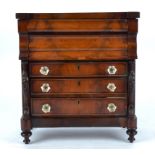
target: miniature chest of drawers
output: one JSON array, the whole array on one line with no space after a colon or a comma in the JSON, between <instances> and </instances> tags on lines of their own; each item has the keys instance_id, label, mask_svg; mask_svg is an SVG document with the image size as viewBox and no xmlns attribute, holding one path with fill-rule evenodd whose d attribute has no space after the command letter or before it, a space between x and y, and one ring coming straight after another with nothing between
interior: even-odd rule
<instances>
[{"instance_id":1,"label":"miniature chest of drawers","mask_svg":"<svg viewBox=\"0 0 155 155\"><path fill-rule=\"evenodd\" d=\"M31 128L46 127L126 127L130 142L134 141L134 136L137 132L137 119L135 113L135 60L137 57L136 46L136 39L138 28L138 24L139 12L120 12L114 13L109 13L17 13L19 38L20 55L22 74L22 109L23 107L21 122L22 135L26 144L30 143Z\"/></svg>"}]
</instances>

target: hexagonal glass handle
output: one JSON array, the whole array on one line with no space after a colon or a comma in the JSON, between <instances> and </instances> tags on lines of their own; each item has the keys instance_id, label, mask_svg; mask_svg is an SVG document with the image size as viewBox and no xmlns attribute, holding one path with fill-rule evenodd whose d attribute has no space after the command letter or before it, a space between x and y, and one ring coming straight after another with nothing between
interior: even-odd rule
<instances>
[{"instance_id":1,"label":"hexagonal glass handle","mask_svg":"<svg viewBox=\"0 0 155 155\"><path fill-rule=\"evenodd\" d=\"M116 74L117 70L118 69L114 66L108 66L107 72L111 75Z\"/></svg>"},{"instance_id":2,"label":"hexagonal glass handle","mask_svg":"<svg viewBox=\"0 0 155 155\"><path fill-rule=\"evenodd\" d=\"M40 69L40 73L43 75L48 75L49 71L49 68L46 66L42 66Z\"/></svg>"},{"instance_id":3,"label":"hexagonal glass handle","mask_svg":"<svg viewBox=\"0 0 155 155\"><path fill-rule=\"evenodd\" d=\"M113 103L109 103L107 107L107 110L110 112L115 112L117 108L117 106Z\"/></svg>"},{"instance_id":4,"label":"hexagonal glass handle","mask_svg":"<svg viewBox=\"0 0 155 155\"><path fill-rule=\"evenodd\" d=\"M41 87L42 92L46 92L45 93L49 92L50 88L51 89L49 84L47 83L43 83Z\"/></svg>"},{"instance_id":5,"label":"hexagonal glass handle","mask_svg":"<svg viewBox=\"0 0 155 155\"><path fill-rule=\"evenodd\" d=\"M43 104L42 107L42 111L45 113L49 113L51 110L51 106L48 104Z\"/></svg>"},{"instance_id":6,"label":"hexagonal glass handle","mask_svg":"<svg viewBox=\"0 0 155 155\"><path fill-rule=\"evenodd\" d=\"M113 83L108 83L107 88L110 92L115 92L116 88L117 88L115 84Z\"/></svg>"}]
</instances>

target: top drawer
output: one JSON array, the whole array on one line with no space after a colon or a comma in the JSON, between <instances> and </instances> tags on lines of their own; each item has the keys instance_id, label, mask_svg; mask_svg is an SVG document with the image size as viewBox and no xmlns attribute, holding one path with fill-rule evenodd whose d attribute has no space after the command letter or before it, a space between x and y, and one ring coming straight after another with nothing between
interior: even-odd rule
<instances>
[{"instance_id":1,"label":"top drawer","mask_svg":"<svg viewBox=\"0 0 155 155\"><path fill-rule=\"evenodd\" d=\"M30 63L30 69L29 67L31 77L90 77L109 76L127 76L127 63L125 62L66 62L68 63L60 62L42 62L38 63L34 62L36 63Z\"/></svg>"},{"instance_id":2,"label":"top drawer","mask_svg":"<svg viewBox=\"0 0 155 155\"><path fill-rule=\"evenodd\" d=\"M30 19L27 24L25 23L28 21L22 21L24 20L19 21L19 30L20 32L24 31L23 26L24 25L26 24L27 26L26 28L28 32L78 32L101 32L126 32L128 28L127 23L127 19L87 19Z\"/></svg>"}]
</instances>

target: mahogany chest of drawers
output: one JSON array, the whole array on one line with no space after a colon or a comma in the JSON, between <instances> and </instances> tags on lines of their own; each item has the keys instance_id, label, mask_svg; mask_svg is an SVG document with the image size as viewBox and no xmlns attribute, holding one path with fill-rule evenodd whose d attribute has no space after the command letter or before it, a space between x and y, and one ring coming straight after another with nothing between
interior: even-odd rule
<instances>
[{"instance_id":1,"label":"mahogany chest of drawers","mask_svg":"<svg viewBox=\"0 0 155 155\"><path fill-rule=\"evenodd\" d=\"M21 122L22 135L26 144L30 142L29 138L31 135L31 129L41 127L122 127L127 128L128 140L133 143L137 125L137 119L135 113L135 60L137 57L136 46L136 38L138 30L138 24L139 12L120 12L114 13L109 13L17 13L19 38L20 55L22 74L22 109L23 107Z\"/></svg>"}]
</instances>

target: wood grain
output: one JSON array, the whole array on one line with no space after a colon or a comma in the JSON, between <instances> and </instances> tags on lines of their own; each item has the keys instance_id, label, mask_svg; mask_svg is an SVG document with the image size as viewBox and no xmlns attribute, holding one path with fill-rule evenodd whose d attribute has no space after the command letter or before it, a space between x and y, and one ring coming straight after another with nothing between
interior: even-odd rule
<instances>
[{"instance_id":1,"label":"wood grain","mask_svg":"<svg viewBox=\"0 0 155 155\"><path fill-rule=\"evenodd\" d=\"M31 102L32 116L56 116L83 116L87 115L92 116L103 116L101 115L106 116L111 115L109 116L117 115L122 116L126 115L127 106L127 102L126 98L96 98L92 99L86 98L76 98L78 99L72 98L53 98L51 99L32 99ZM114 103L117 107L115 112L109 112L107 108L109 103ZM42 110L42 105L44 105L45 104L49 104L51 107L51 111L48 113L44 113Z\"/></svg>"},{"instance_id":2,"label":"wood grain","mask_svg":"<svg viewBox=\"0 0 155 155\"><path fill-rule=\"evenodd\" d=\"M127 76L128 68L127 63L125 62L41 62L37 62L35 63L30 63L30 76L33 77L103 77L107 76L111 77L118 76ZM42 75L40 72L41 67L44 67L42 66L47 66L49 70L48 74L46 75ZM117 70L115 74L109 74L108 71L109 66L115 66L115 67Z\"/></svg>"},{"instance_id":3,"label":"wood grain","mask_svg":"<svg viewBox=\"0 0 155 155\"><path fill-rule=\"evenodd\" d=\"M64 36L58 35L43 35L45 36L37 35L31 35L29 39L29 47L30 51L42 50L99 50L97 49L101 50L110 49L108 48L115 50L123 49L127 49L127 35L96 35L98 36L92 35L93 36L87 35L62 35Z\"/></svg>"},{"instance_id":4,"label":"wood grain","mask_svg":"<svg viewBox=\"0 0 155 155\"><path fill-rule=\"evenodd\" d=\"M38 94L47 95L55 93L57 94L62 93L87 93L85 94L92 93L110 93L109 89L107 89L107 85L110 83L114 83L117 88L116 89L114 93L126 93L127 91L127 80L124 78L112 78L108 79L104 78L101 79L97 78L93 79L89 78L85 79L79 78L81 79L32 79L31 82L31 88L32 94ZM47 93L43 93L41 90L41 86L45 83L47 83L50 85L51 89Z\"/></svg>"}]
</instances>

